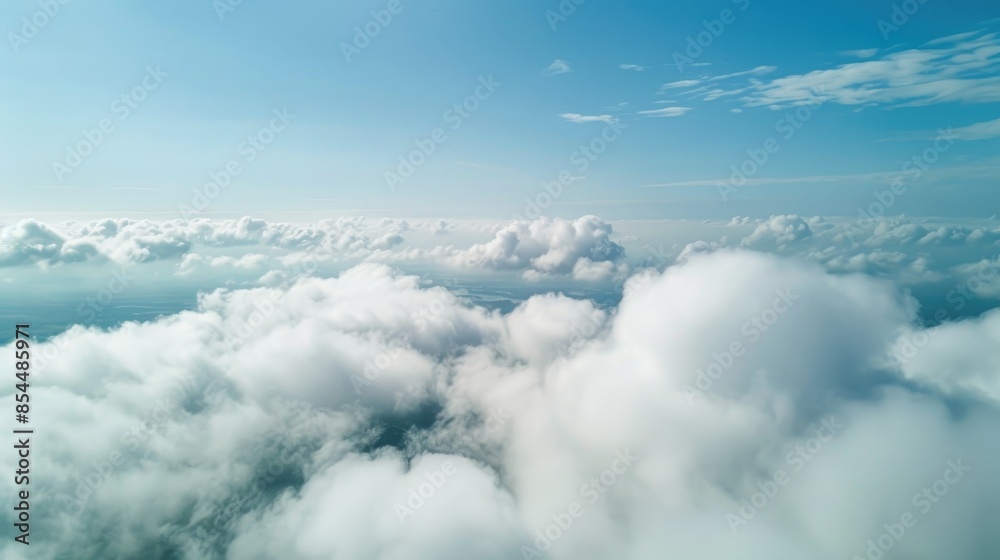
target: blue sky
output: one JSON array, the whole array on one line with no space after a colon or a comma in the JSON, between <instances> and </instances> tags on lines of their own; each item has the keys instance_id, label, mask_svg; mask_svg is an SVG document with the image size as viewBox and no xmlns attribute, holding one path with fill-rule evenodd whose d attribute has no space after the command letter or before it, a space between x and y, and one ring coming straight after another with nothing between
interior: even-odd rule
<instances>
[{"instance_id":1,"label":"blue sky","mask_svg":"<svg viewBox=\"0 0 1000 560\"><path fill-rule=\"evenodd\" d=\"M880 27L902 2L606 2L587 0L556 22L560 2L516 0L501 3L400 0L401 10L348 62L343 48L389 1L268 3L246 0L229 12L208 0L141 4L69 2L24 42L14 37L41 8L35 1L6 2L0 8L6 39L0 55L4 78L0 108L4 221L23 216L180 216L179 209L234 159L241 172L202 210L208 215L242 215L307 220L344 215L505 218L526 213L526 199L546 201L542 184L567 171L573 183L541 211L552 216L595 214L611 219L758 217L787 212L854 216L903 172L903 164L932 146L938 129L963 130L919 176L906 175L905 190L886 208L888 214L988 217L996 212L995 176L1000 83L997 8L980 1L910 3L916 10L894 29ZM717 186L771 137L779 148L724 200ZM385 176L440 127L445 134L411 176L391 190ZM61 175L53 166L67 162L67 146L77 146L106 118L114 128L75 169ZM779 131L780 121L804 102L804 90L824 84L821 101L789 138ZM270 124L275 110L294 116L250 162L240 144ZM572 154L601 135L612 122L622 132L583 171ZM674 57L726 10L731 11L700 53L679 69ZM150 68L163 78L126 114L114 101L142 84ZM475 95L482 79L496 84L459 123L446 111ZM642 112L664 110L671 118Z\"/></svg>"},{"instance_id":2,"label":"blue sky","mask_svg":"<svg viewBox=\"0 0 1000 560\"><path fill-rule=\"evenodd\" d=\"M1000 431L1000 4L995 0L495 0L4 0L0 2L0 311L0 354L16 357L20 383L0 390L9 421L44 435L30 480L34 549L0 542L2 560L141 558L351 558L599 559L716 558L747 560L875 558L994 560L1000 558L1000 452L987 442ZM8 476L0 494L24 496L0 521L27 536L28 481ZM17 324L30 324L29 357L13 345Z\"/></svg>"}]
</instances>

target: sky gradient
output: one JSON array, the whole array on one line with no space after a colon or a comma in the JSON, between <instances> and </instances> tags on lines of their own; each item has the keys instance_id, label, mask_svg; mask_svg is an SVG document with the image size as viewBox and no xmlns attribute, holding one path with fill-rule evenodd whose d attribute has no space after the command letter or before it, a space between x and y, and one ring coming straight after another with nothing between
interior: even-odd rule
<instances>
[{"instance_id":1,"label":"sky gradient","mask_svg":"<svg viewBox=\"0 0 1000 560\"><path fill-rule=\"evenodd\" d=\"M963 132L907 183L886 214L990 217L999 200L993 188L1000 108L996 9L982 2L906 4L885 1L808 4L749 0L705 2L507 2L383 1L265 3L188 0L135 7L126 4L69 2L48 18L36 2L16 1L0 5L7 41L0 54L5 80L0 90L2 221L28 217L177 217L232 163L239 170L200 213L211 218L241 214L301 221L344 215L507 218L531 212L526 199L542 203L541 214L568 218L591 213L610 219L766 217L778 213L855 216L927 149L943 129ZM722 199L719 182L733 186L733 169L746 164L748 182ZM407 156L418 163L401 183L387 179ZM562 175L565 187L549 203L544 185ZM269 131L275 111L285 110L291 122ZM770 139L775 141L761 166L750 161ZM810 94L817 103L787 120Z\"/></svg>"}]
</instances>

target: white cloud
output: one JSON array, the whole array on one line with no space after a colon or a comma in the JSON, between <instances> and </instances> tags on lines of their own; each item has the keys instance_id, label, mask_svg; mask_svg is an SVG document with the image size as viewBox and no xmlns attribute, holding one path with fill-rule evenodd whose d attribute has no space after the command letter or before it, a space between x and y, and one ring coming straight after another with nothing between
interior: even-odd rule
<instances>
[{"instance_id":1,"label":"white cloud","mask_svg":"<svg viewBox=\"0 0 1000 560\"><path fill-rule=\"evenodd\" d=\"M210 257L194 253L187 253L183 257L178 268L178 274L188 274L200 266L205 266L215 268L228 267L251 270L260 268L264 266L268 256L257 253L252 253L244 255L238 258L227 256L220 256Z\"/></svg>"},{"instance_id":2,"label":"white cloud","mask_svg":"<svg viewBox=\"0 0 1000 560\"><path fill-rule=\"evenodd\" d=\"M408 229L407 222L368 223L358 217L327 220L305 226L243 217L237 220L214 221L206 219L155 221L148 220L106 219L83 224L73 223L50 225L33 220L24 220L9 228L7 234L10 242L0 246L0 268L34 264L45 266L90 261L100 262L109 260L120 264L180 260L198 247L219 250L265 245L290 250L308 250L345 258L357 258L369 255L374 251L392 248L403 241L402 233Z\"/></svg>"},{"instance_id":3,"label":"white cloud","mask_svg":"<svg viewBox=\"0 0 1000 560\"><path fill-rule=\"evenodd\" d=\"M613 229L610 224L595 216L585 216L574 221L559 219L540 218L530 222L514 222L500 229L491 242L475 245L468 249L454 252L448 259L451 264L464 267L517 270L522 270L530 279L554 274L573 274L579 261L586 258L594 263L607 262L615 264L624 258L624 249L610 239ZM589 278L594 278L595 274L579 273ZM592 264L580 266L592 268Z\"/></svg>"},{"instance_id":4,"label":"white cloud","mask_svg":"<svg viewBox=\"0 0 1000 560\"><path fill-rule=\"evenodd\" d=\"M617 119L611 115L604 115L590 116L574 113L565 113L558 116L569 122L574 123L581 124L597 122L601 122L609 124L616 122Z\"/></svg>"},{"instance_id":5,"label":"white cloud","mask_svg":"<svg viewBox=\"0 0 1000 560\"><path fill-rule=\"evenodd\" d=\"M666 117L666 118L682 116L692 109L691 108L685 107L665 107L660 109L641 111L639 111L639 114L649 117Z\"/></svg>"},{"instance_id":6,"label":"white cloud","mask_svg":"<svg viewBox=\"0 0 1000 560\"><path fill-rule=\"evenodd\" d=\"M584 257L577 260L573 268L572 275L574 279L593 282L605 281L617 277L623 277L629 268L623 263L616 264L611 261L600 261L596 262Z\"/></svg>"},{"instance_id":7,"label":"white cloud","mask_svg":"<svg viewBox=\"0 0 1000 560\"><path fill-rule=\"evenodd\" d=\"M640 72L644 71L648 69L648 67L639 65L631 64L621 64L619 67L620 69L625 70Z\"/></svg>"},{"instance_id":8,"label":"white cloud","mask_svg":"<svg viewBox=\"0 0 1000 560\"><path fill-rule=\"evenodd\" d=\"M544 74L549 75L556 75L571 72L572 69L567 61L559 59L557 59L550 64L543 72Z\"/></svg>"},{"instance_id":9,"label":"white cloud","mask_svg":"<svg viewBox=\"0 0 1000 560\"><path fill-rule=\"evenodd\" d=\"M901 176L901 172L895 171L893 172L885 172L858 174L810 176L798 177L754 177L748 178L742 184L746 186L766 185L840 183L856 182L861 183L888 183L893 179ZM710 186L717 187L720 183L725 184L730 181L730 178L681 181L643 185L648 188L665 187Z\"/></svg>"},{"instance_id":10,"label":"white cloud","mask_svg":"<svg viewBox=\"0 0 1000 560\"><path fill-rule=\"evenodd\" d=\"M879 53L879 49L875 48L867 49L850 50L841 52L840 54L850 57L866 59L871 58Z\"/></svg>"},{"instance_id":11,"label":"white cloud","mask_svg":"<svg viewBox=\"0 0 1000 560\"><path fill-rule=\"evenodd\" d=\"M691 87L699 85L702 81L694 79L690 79L688 80L682 80L669 83L665 84L661 86L661 90L667 89Z\"/></svg>"},{"instance_id":12,"label":"white cloud","mask_svg":"<svg viewBox=\"0 0 1000 560\"><path fill-rule=\"evenodd\" d=\"M376 457L352 456L316 474L303 488L299 497L286 500L259 520L250 521L232 545L230 552L235 558L247 559L335 557L341 555L352 558L403 558L430 555L445 558L475 557L500 560L520 557L516 543L522 534L513 497L496 483L496 474L486 467L461 456L423 455L408 465L399 455L384 454ZM412 494L429 484L428 476L446 471L454 473L443 477L444 484L426 499Z\"/></svg>"},{"instance_id":13,"label":"white cloud","mask_svg":"<svg viewBox=\"0 0 1000 560\"><path fill-rule=\"evenodd\" d=\"M944 324L923 333L918 329L909 330L897 339L893 354L906 376L918 382L931 385L951 395L969 395L985 397L1000 404L1000 352L1000 311L994 310L978 319Z\"/></svg>"},{"instance_id":14,"label":"white cloud","mask_svg":"<svg viewBox=\"0 0 1000 560\"><path fill-rule=\"evenodd\" d=\"M812 232L807 222L798 216L794 215L780 215L772 217L768 220L758 225L754 232L743 240L741 245L745 247L758 248L768 248L774 250L784 249L789 244L810 237Z\"/></svg>"},{"instance_id":15,"label":"white cloud","mask_svg":"<svg viewBox=\"0 0 1000 560\"><path fill-rule=\"evenodd\" d=\"M953 134L960 140L982 140L1000 137L1000 119L974 124L952 130Z\"/></svg>"},{"instance_id":16,"label":"white cloud","mask_svg":"<svg viewBox=\"0 0 1000 560\"><path fill-rule=\"evenodd\" d=\"M728 74L711 77L709 81L720 81L736 77L749 76L759 76L768 74L773 72L778 68L774 66L759 66L752 69Z\"/></svg>"},{"instance_id":17,"label":"white cloud","mask_svg":"<svg viewBox=\"0 0 1000 560\"><path fill-rule=\"evenodd\" d=\"M995 33L975 33L941 39L919 48L890 53L861 62L853 62L829 69L816 70L803 74L786 76L729 93L745 93L743 99L747 106L798 106L818 100L846 105L862 105L871 104L916 106L950 102L987 103L1000 101L1000 41Z\"/></svg>"},{"instance_id":18,"label":"white cloud","mask_svg":"<svg viewBox=\"0 0 1000 560\"><path fill-rule=\"evenodd\" d=\"M661 92L666 90L680 88L697 88L684 93L691 94L708 92L704 97L708 100L714 99L720 96L720 93L731 94L734 92L726 92L725 90L719 89L709 91L707 87L695 87L702 86L710 82L715 82L745 76L762 76L773 72L778 68L774 66L759 66L748 70L715 76L704 76L698 79L690 79L677 81L665 84L660 87Z\"/></svg>"},{"instance_id":19,"label":"white cloud","mask_svg":"<svg viewBox=\"0 0 1000 560\"><path fill-rule=\"evenodd\" d=\"M901 335L919 333L911 301L891 283L851 274L829 274L816 264L742 251L718 251L628 280L620 303L607 310L561 295L536 296L506 314L471 305L445 289L421 287L419 279L368 263L332 279L308 279L283 289L223 290L203 296L197 310L108 331L80 328L38 345L34 397L46 407L36 417L47 443L32 450L44 491L33 504L33 559L178 556L184 558L287 558L513 558L538 545L553 560L678 557L831 560L859 555L906 511L915 511L920 529L893 541L893 553L905 558L975 560L1000 548L991 515L1000 505L1000 453L984 443L1000 428L996 386L996 316L941 327L905 366L886 361ZM972 467L925 514L912 499L944 476L950 462ZM533 226L574 238L568 228L542 223ZM15 559L18 544L6 541L0 553ZM809 229L824 233L828 224L812 221ZM740 512L751 499L758 505L745 517ZM789 482L769 487L780 471ZM84 511L76 512L76 492L84 498ZM517 227L499 238L522 237Z\"/></svg>"}]
</instances>

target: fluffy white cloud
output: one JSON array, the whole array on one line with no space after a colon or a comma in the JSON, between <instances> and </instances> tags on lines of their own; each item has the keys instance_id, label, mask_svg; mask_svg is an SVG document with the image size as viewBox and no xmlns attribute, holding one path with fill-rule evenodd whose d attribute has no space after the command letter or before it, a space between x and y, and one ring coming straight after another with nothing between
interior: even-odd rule
<instances>
[{"instance_id":1,"label":"fluffy white cloud","mask_svg":"<svg viewBox=\"0 0 1000 560\"><path fill-rule=\"evenodd\" d=\"M344 459L312 477L302 489L298 498L288 496L270 509L259 522L249 520L239 527L240 533L229 551L231 557L248 559L281 557L321 559L330 557L405 559L421 557L506 559L518 557L517 543L522 534L513 496L499 486L497 475L492 470L464 457L431 454L418 457L410 463L396 453L385 453L372 458L355 456Z\"/></svg>"},{"instance_id":2,"label":"fluffy white cloud","mask_svg":"<svg viewBox=\"0 0 1000 560\"><path fill-rule=\"evenodd\" d=\"M595 263L610 263L614 265L625 257L623 247L609 239L614 231L612 225L595 216L585 216L574 221L559 219L540 218L531 222L513 222L499 230L491 242L475 245L468 249L455 252L448 260L453 264L466 267L517 270L525 270L525 277L532 278L553 274L575 274L579 277L605 277L594 272Z\"/></svg>"},{"instance_id":3,"label":"fluffy white cloud","mask_svg":"<svg viewBox=\"0 0 1000 560\"><path fill-rule=\"evenodd\" d=\"M754 232L742 241L742 245L746 247L757 248L767 247L775 250L784 248L789 244L810 237L812 232L807 222L795 215L772 216L773 217L757 226Z\"/></svg>"},{"instance_id":4,"label":"fluffy white cloud","mask_svg":"<svg viewBox=\"0 0 1000 560\"><path fill-rule=\"evenodd\" d=\"M120 264L149 262L188 257L188 263L197 258L189 255L197 246L216 250L258 246L265 246L291 251L304 250L340 258L362 258L377 250L389 249L403 242L402 233L409 227L406 222L370 224L361 219L324 220L309 226L244 218L238 220L216 221L202 219L155 222L147 220L107 219L81 225L73 222L52 226L32 220L24 220L5 230L6 243L0 247L0 266L15 266L29 264L51 265L89 260L105 261L110 260Z\"/></svg>"},{"instance_id":5,"label":"fluffy white cloud","mask_svg":"<svg viewBox=\"0 0 1000 560\"><path fill-rule=\"evenodd\" d=\"M100 259L101 255L94 244L82 239L72 239L35 220L23 220L14 226L4 229L4 242L0 247L0 266L16 266L28 264L37 264L48 266L66 262L78 262L93 259Z\"/></svg>"},{"instance_id":6,"label":"fluffy white cloud","mask_svg":"<svg viewBox=\"0 0 1000 560\"><path fill-rule=\"evenodd\" d=\"M33 558L183 557L188 558L321 558L536 557L584 559L684 557L829 560L865 555L869 540L891 539L892 554L905 558L975 560L1000 549L991 514L1000 504L1000 452L985 444L1000 427L996 383L996 315L941 326L906 364L891 358L902 337L919 334L912 301L890 283L859 275L832 275L816 264L743 251L715 250L657 272L648 270L628 280L621 302L610 310L560 295L535 296L507 314L492 312L381 265L365 263L333 279L304 279L285 289L221 290L202 296L197 310L107 331L78 327L36 348L36 426L46 443L34 449L39 493L33 507ZM520 224L500 233L501 243L472 252L485 263L532 260L553 252L544 242L523 256L519 245L540 238L585 252L611 231L598 220L567 223ZM580 259L558 251L538 267L570 270ZM908 512L918 523L898 536L881 537ZM4 542L3 557L19 558L20 548ZM823 236L828 225L817 221L809 227ZM789 246L810 241L794 233Z\"/></svg>"},{"instance_id":7,"label":"fluffy white cloud","mask_svg":"<svg viewBox=\"0 0 1000 560\"><path fill-rule=\"evenodd\" d=\"M970 395L984 397L1000 403L1000 330L1000 311L994 310L980 318L966 321L946 323L925 331L915 330L907 332L897 340L892 356L909 378L931 385L949 394Z\"/></svg>"}]
</instances>

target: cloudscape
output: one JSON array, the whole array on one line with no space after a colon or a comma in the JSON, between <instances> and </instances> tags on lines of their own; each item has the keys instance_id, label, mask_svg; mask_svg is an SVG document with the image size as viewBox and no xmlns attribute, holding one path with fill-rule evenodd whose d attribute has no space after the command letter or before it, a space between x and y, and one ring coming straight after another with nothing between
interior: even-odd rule
<instances>
[{"instance_id":1,"label":"cloudscape","mask_svg":"<svg viewBox=\"0 0 1000 560\"><path fill-rule=\"evenodd\" d=\"M344 3L197 0L144 4L17 0L0 5L5 34L0 216L0 345L8 380L0 390L5 432L1 558L15 560L396 560L457 559L994 560L1000 557L1000 447L1000 196L1000 7L979 1L889 0L825 4L744 0L697 2L362 0Z\"/></svg>"}]
</instances>

